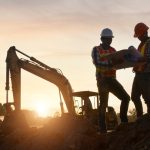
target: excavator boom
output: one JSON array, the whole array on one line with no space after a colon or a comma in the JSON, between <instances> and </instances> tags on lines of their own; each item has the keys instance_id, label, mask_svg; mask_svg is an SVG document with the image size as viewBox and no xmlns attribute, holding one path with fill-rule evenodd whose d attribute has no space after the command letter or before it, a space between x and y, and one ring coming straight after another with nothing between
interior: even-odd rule
<instances>
[{"instance_id":1,"label":"excavator boom","mask_svg":"<svg viewBox=\"0 0 150 150\"><path fill-rule=\"evenodd\" d=\"M73 99L72 94L72 89L70 84L67 78L58 70L50 67L41 62L36 59L32 57L30 57L30 60L23 59L19 59L16 53L16 51L19 51L14 47L10 47L7 53L6 64L7 62L7 68L9 71L11 76L12 90L13 90L14 104L16 110L20 110L21 108L21 69L23 69L37 76L54 84L58 87L62 94L67 108L69 113L74 114L75 112ZM28 56L27 54L26 56ZM31 60L33 61L30 61Z\"/></svg>"}]
</instances>

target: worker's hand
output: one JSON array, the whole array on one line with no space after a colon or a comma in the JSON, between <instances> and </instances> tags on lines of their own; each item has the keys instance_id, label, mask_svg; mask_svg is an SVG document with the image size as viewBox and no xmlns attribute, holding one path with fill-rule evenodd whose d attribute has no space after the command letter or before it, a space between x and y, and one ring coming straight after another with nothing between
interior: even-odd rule
<instances>
[{"instance_id":1,"label":"worker's hand","mask_svg":"<svg viewBox=\"0 0 150 150\"><path fill-rule=\"evenodd\" d=\"M129 50L135 50L137 49L133 46L129 46L128 49Z\"/></svg>"},{"instance_id":2,"label":"worker's hand","mask_svg":"<svg viewBox=\"0 0 150 150\"><path fill-rule=\"evenodd\" d=\"M130 51L127 54L124 55L124 57L127 61L130 61L130 62L138 62L138 61L143 61L143 58L141 59L142 56L141 55L140 52L134 46L129 46L128 49ZM131 51L133 51L133 53ZM141 60L140 59L141 59Z\"/></svg>"}]
</instances>

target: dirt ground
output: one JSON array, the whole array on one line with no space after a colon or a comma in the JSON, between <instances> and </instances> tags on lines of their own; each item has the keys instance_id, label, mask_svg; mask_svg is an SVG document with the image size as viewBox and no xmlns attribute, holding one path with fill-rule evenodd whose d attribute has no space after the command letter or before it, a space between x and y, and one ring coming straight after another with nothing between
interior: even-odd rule
<instances>
[{"instance_id":1,"label":"dirt ground","mask_svg":"<svg viewBox=\"0 0 150 150\"><path fill-rule=\"evenodd\" d=\"M88 120L85 120L77 118L68 117L51 119L45 126L41 128L32 127L25 126L21 128L18 127L14 130L5 130L4 133L1 129L0 138L0 150L150 150L150 115L146 114L135 122L123 124L119 125L115 131L105 134L101 134L97 132L97 128L91 124Z\"/></svg>"}]
</instances>

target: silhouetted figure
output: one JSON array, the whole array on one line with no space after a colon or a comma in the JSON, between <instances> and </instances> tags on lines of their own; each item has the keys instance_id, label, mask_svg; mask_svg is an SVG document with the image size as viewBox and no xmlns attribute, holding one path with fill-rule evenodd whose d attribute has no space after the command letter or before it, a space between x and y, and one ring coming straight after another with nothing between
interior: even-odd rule
<instances>
[{"instance_id":1,"label":"silhouetted figure","mask_svg":"<svg viewBox=\"0 0 150 150\"><path fill-rule=\"evenodd\" d=\"M107 128L108 130L112 130L116 128L118 126L118 122L117 115L113 107L109 106L107 108L106 116L106 120Z\"/></svg>"},{"instance_id":2,"label":"silhouetted figure","mask_svg":"<svg viewBox=\"0 0 150 150\"><path fill-rule=\"evenodd\" d=\"M121 122L128 122L127 114L130 97L129 96L123 87L116 79L116 70L112 68L112 62L105 58L106 55L116 52L116 50L112 47L110 46L112 42L113 34L112 30L108 28L106 28L102 30L101 34L101 38L100 38L102 43L98 46L95 46L92 51L92 56L93 62L96 68L96 73L97 85L100 97L99 117L100 132L102 133L106 133L107 132L106 121L105 123L106 107L108 106L108 102L109 92L113 93L117 98L121 100L120 113Z\"/></svg>"},{"instance_id":3,"label":"silhouetted figure","mask_svg":"<svg viewBox=\"0 0 150 150\"><path fill-rule=\"evenodd\" d=\"M137 23L134 29L134 37L138 38L141 42L138 47L138 51L140 52L143 57L144 58L137 60L140 62L144 62L137 65L133 68L133 70L135 73L134 81L133 82L132 89L131 98L134 103L136 109L137 115L137 117L139 117L143 115L143 110L142 103L140 97L142 96L147 106L147 111L150 115L150 37L148 37L148 31L149 27L143 23Z\"/></svg>"},{"instance_id":4,"label":"silhouetted figure","mask_svg":"<svg viewBox=\"0 0 150 150\"><path fill-rule=\"evenodd\" d=\"M82 100L84 100L84 105L82 106L82 110L84 113L86 117L89 117L89 115L92 110L92 104L88 96L84 96L83 95Z\"/></svg>"}]
</instances>

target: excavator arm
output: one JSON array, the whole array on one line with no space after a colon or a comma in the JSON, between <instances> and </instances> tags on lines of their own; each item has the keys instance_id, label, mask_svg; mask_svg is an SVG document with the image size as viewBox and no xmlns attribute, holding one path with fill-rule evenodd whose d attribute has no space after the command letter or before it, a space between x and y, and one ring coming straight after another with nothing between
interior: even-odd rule
<instances>
[{"instance_id":1,"label":"excavator arm","mask_svg":"<svg viewBox=\"0 0 150 150\"><path fill-rule=\"evenodd\" d=\"M15 47L10 47L7 53L6 63L7 69L9 72L11 76L11 80L13 93L14 102L15 110L20 110L21 108L21 69L23 69L37 76L54 84L58 87L62 94L67 108L69 113L74 114L75 112L74 104L72 94L72 89L70 84L67 78L58 70L50 67L41 62L33 57L30 57L30 60L23 59L19 59L16 53L16 51L18 51L23 54L29 57L29 56L16 49Z\"/></svg>"}]
</instances>

